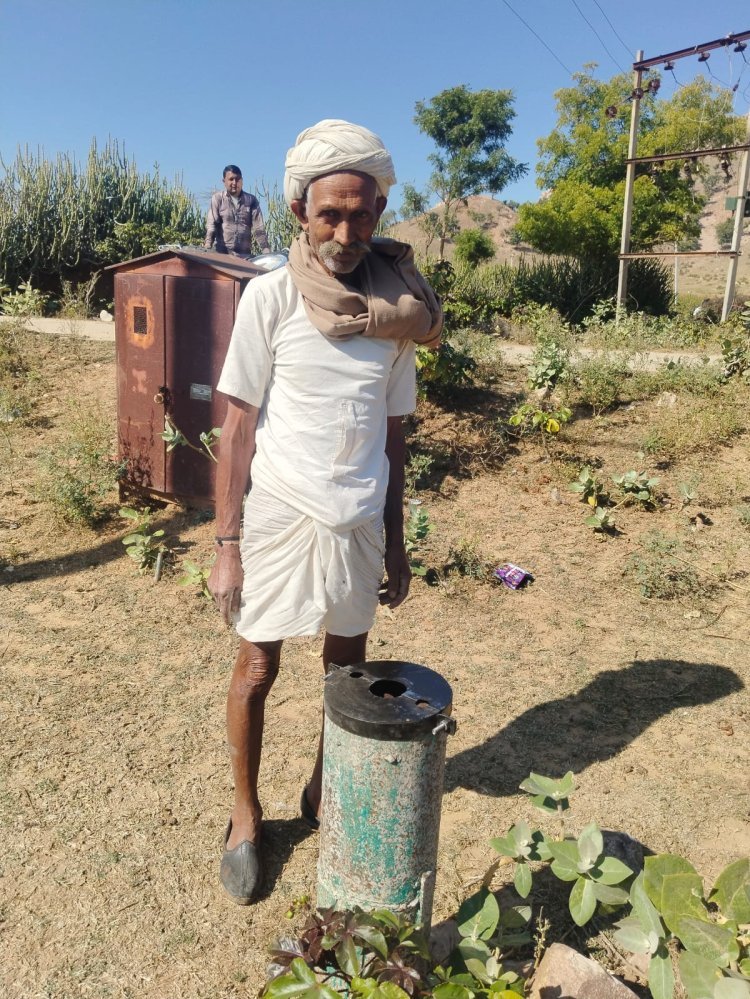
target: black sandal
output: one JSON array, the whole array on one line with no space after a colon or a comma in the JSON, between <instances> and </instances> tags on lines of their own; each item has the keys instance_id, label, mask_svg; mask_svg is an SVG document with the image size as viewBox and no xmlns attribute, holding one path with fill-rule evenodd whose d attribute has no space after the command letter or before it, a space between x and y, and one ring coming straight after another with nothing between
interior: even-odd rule
<instances>
[{"instance_id":1,"label":"black sandal","mask_svg":"<svg viewBox=\"0 0 750 999\"><path fill-rule=\"evenodd\" d=\"M220 880L225 890L236 904L243 905L251 904L262 880L262 867L259 847L248 840L244 840L236 847L230 850L226 847L232 828L231 817L224 836L224 849L221 860L220 871Z\"/></svg>"},{"instance_id":2,"label":"black sandal","mask_svg":"<svg viewBox=\"0 0 750 999\"><path fill-rule=\"evenodd\" d=\"M318 831L320 827L320 822L316 814L309 803L307 796L305 787L302 791L300 802L300 810L301 818L310 829L314 831Z\"/></svg>"}]
</instances>

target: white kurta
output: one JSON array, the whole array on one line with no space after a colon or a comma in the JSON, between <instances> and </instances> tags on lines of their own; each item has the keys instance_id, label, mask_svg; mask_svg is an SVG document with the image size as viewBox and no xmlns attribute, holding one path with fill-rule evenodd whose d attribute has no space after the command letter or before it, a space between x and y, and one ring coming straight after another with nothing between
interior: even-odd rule
<instances>
[{"instance_id":1,"label":"white kurta","mask_svg":"<svg viewBox=\"0 0 750 999\"><path fill-rule=\"evenodd\" d=\"M252 642L315 633L322 626L335 634L354 635L370 629L377 604L377 592L382 573L382 517L388 478L385 444L388 416L401 416L414 410L416 397L413 343L356 336L346 340L329 340L311 325L286 267L252 280L243 294L218 390L260 408L252 473L252 490L246 502L243 547L245 585L237 630Z\"/></svg>"}]
</instances>

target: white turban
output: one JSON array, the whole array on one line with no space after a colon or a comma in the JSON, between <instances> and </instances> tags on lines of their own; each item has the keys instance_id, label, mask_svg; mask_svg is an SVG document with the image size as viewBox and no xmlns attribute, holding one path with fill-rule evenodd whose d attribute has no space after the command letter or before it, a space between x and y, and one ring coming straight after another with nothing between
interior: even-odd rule
<instances>
[{"instance_id":1,"label":"white turban","mask_svg":"<svg viewBox=\"0 0 750 999\"><path fill-rule=\"evenodd\" d=\"M293 148L288 151L285 163L284 194L288 205L294 200L302 199L309 184L318 177L338 171L357 171L371 176L376 180L379 193L387 197L391 186L396 182L392 160L380 137L365 127L336 119L326 119L299 133Z\"/></svg>"}]
</instances>

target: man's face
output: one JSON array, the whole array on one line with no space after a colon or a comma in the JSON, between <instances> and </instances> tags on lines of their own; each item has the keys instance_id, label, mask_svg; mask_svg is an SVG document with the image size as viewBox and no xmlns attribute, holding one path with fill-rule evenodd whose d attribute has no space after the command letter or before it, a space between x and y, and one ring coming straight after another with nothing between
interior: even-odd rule
<instances>
[{"instance_id":1,"label":"man's face","mask_svg":"<svg viewBox=\"0 0 750 999\"><path fill-rule=\"evenodd\" d=\"M386 205L386 199L379 194L375 180L368 175L356 172L337 172L315 179L308 187L306 201L293 201L292 209L308 235L311 248L321 264L335 276L353 272L366 254L378 221Z\"/></svg>"},{"instance_id":2,"label":"man's face","mask_svg":"<svg viewBox=\"0 0 750 999\"><path fill-rule=\"evenodd\" d=\"M226 192L229 194L236 197L242 192L243 186L242 176L229 170L224 177L224 184Z\"/></svg>"}]
</instances>

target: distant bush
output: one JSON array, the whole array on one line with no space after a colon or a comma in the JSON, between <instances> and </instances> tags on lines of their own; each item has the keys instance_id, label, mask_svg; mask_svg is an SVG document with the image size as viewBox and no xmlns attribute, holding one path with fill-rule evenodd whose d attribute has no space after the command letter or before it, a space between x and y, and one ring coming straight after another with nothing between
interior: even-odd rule
<instances>
[{"instance_id":1,"label":"distant bush","mask_svg":"<svg viewBox=\"0 0 750 999\"><path fill-rule=\"evenodd\" d=\"M729 218L717 224L715 230L717 240L721 249L728 249L731 245L734 228L734 218Z\"/></svg>"},{"instance_id":2,"label":"distant bush","mask_svg":"<svg viewBox=\"0 0 750 999\"><path fill-rule=\"evenodd\" d=\"M511 316L520 307L532 304L554 308L568 323L581 324L589 315L596 315L601 302L614 297L617 286L617 262L586 261L569 256L528 261L523 260L518 264L486 264L475 267L457 261L455 266L446 261L422 260L421 269L443 302L448 332L469 328L487 331L495 330L498 316ZM629 304L643 313L657 316L669 313L672 302L671 280L665 268L656 261L632 261L629 276ZM691 328L694 340L696 326L692 324Z\"/></svg>"},{"instance_id":3,"label":"distant bush","mask_svg":"<svg viewBox=\"0 0 750 999\"><path fill-rule=\"evenodd\" d=\"M458 234L454 242L456 260L460 263L475 266L493 258L495 254L495 247L490 237L480 229L465 229Z\"/></svg>"},{"instance_id":4,"label":"distant bush","mask_svg":"<svg viewBox=\"0 0 750 999\"><path fill-rule=\"evenodd\" d=\"M202 241L204 230L203 215L193 195L186 191L178 177L172 184L160 176L157 166L152 174L139 172L134 161L129 159L116 141L110 141L100 150L93 141L85 163L79 163L71 154L61 153L53 160L20 148L13 163L4 167L0 182L0 282L14 291L24 281L42 291L60 293L63 279L77 283L88 279L103 266L151 251L161 243Z\"/></svg>"},{"instance_id":5,"label":"distant bush","mask_svg":"<svg viewBox=\"0 0 750 999\"><path fill-rule=\"evenodd\" d=\"M519 306L531 303L553 306L568 322L579 324L592 312L598 302L615 294L617 285L616 265L594 260L586 261L570 257L560 257L528 261L522 260L518 265L502 264L485 265L467 274L457 268L451 291L452 300L470 303L475 310L480 307L508 316ZM629 306L653 315L666 314L671 307L672 292L669 274L657 261L634 261L629 272Z\"/></svg>"},{"instance_id":6,"label":"distant bush","mask_svg":"<svg viewBox=\"0 0 750 999\"><path fill-rule=\"evenodd\" d=\"M628 289L627 308L655 316L661 316L669 313L673 304L673 294L672 281L669 271L658 259L638 259L631 261L628 273ZM612 293L616 292L617 280L616 275L611 280Z\"/></svg>"}]
</instances>

